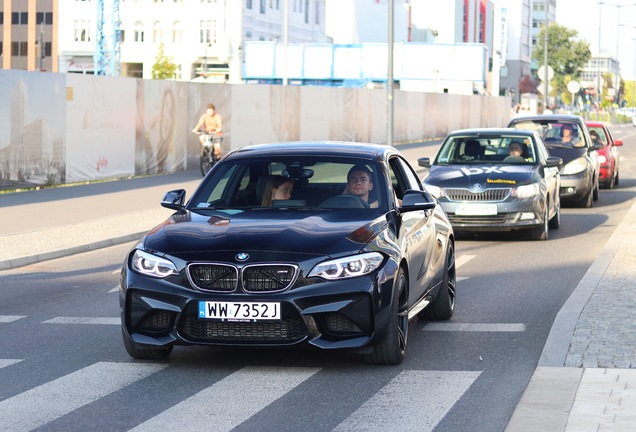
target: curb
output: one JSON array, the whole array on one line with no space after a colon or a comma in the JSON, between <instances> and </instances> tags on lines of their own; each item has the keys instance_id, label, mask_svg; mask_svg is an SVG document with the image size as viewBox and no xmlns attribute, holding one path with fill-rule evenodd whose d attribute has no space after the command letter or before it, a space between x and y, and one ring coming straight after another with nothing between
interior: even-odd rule
<instances>
[{"instance_id":1,"label":"curb","mask_svg":"<svg viewBox=\"0 0 636 432\"><path fill-rule=\"evenodd\" d=\"M149 231L140 232L126 235L82 245L72 247L44 253L12 259L0 261L0 271L13 269L40 262L77 254L138 240Z\"/></svg>"}]
</instances>

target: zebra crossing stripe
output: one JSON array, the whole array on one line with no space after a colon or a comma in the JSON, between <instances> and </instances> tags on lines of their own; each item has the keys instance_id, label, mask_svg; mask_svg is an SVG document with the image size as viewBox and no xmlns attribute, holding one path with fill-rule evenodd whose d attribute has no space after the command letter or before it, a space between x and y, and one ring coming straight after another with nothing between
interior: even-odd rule
<instances>
[{"instance_id":1,"label":"zebra crossing stripe","mask_svg":"<svg viewBox=\"0 0 636 432\"><path fill-rule=\"evenodd\" d=\"M19 320L19 319L26 318L26 316L22 316L6 315L0 315L0 323L7 323Z\"/></svg>"},{"instance_id":2,"label":"zebra crossing stripe","mask_svg":"<svg viewBox=\"0 0 636 432\"><path fill-rule=\"evenodd\" d=\"M0 402L0 425L3 430L18 431L29 431L42 426L49 422L150 375L164 369L168 365L135 363L100 362L82 369Z\"/></svg>"},{"instance_id":3,"label":"zebra crossing stripe","mask_svg":"<svg viewBox=\"0 0 636 432\"><path fill-rule=\"evenodd\" d=\"M320 368L309 368L245 367L136 427L131 431L182 431L185 427L189 430L209 430L212 424L215 432L229 431L318 372ZM245 394L250 394L250 404L244 404ZM253 391L259 389L258 393Z\"/></svg>"},{"instance_id":4,"label":"zebra crossing stripe","mask_svg":"<svg viewBox=\"0 0 636 432\"><path fill-rule=\"evenodd\" d=\"M23 360L17 359L0 359L0 369L22 361Z\"/></svg>"},{"instance_id":5,"label":"zebra crossing stripe","mask_svg":"<svg viewBox=\"0 0 636 432\"><path fill-rule=\"evenodd\" d=\"M482 332L522 332L526 330L525 324L517 323L503 323L499 324L495 323L452 323L430 322L424 326L423 331L459 331Z\"/></svg>"},{"instance_id":6,"label":"zebra crossing stripe","mask_svg":"<svg viewBox=\"0 0 636 432\"><path fill-rule=\"evenodd\" d=\"M85 324L108 325L121 325L121 320L119 317L115 318L109 317L57 317L41 322L47 324Z\"/></svg>"},{"instance_id":7,"label":"zebra crossing stripe","mask_svg":"<svg viewBox=\"0 0 636 432\"><path fill-rule=\"evenodd\" d=\"M352 432L356 431L373 432L384 432L394 430L405 432L414 431L421 432L432 431L457 401L480 375L480 371L432 371L411 370L402 372L333 430L339 432Z\"/></svg>"}]
</instances>

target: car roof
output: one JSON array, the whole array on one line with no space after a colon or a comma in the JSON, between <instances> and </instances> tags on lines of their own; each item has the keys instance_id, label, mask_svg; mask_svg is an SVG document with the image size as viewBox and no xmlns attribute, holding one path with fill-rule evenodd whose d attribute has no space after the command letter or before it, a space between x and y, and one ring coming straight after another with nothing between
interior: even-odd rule
<instances>
[{"instance_id":1,"label":"car roof","mask_svg":"<svg viewBox=\"0 0 636 432\"><path fill-rule=\"evenodd\" d=\"M585 123L584 119L580 116L576 115L562 114L540 114L538 115L526 115L514 117L510 119L509 123L516 122L528 121L539 122L558 122L565 121Z\"/></svg>"},{"instance_id":2,"label":"car roof","mask_svg":"<svg viewBox=\"0 0 636 432\"><path fill-rule=\"evenodd\" d=\"M535 131L525 129L507 128L470 128L468 129L461 129L450 132L447 136L467 135L482 136L502 135L506 135L521 136L526 137L534 135L537 132Z\"/></svg>"},{"instance_id":3,"label":"car roof","mask_svg":"<svg viewBox=\"0 0 636 432\"><path fill-rule=\"evenodd\" d=\"M386 158L389 154L400 153L393 147L382 144L356 142L334 141L297 141L295 142L279 142L251 145L239 148L229 153L227 157L244 156L256 157L269 156L276 156L275 157L296 155L303 156L317 155L326 156L346 157L371 160L380 157Z\"/></svg>"}]
</instances>

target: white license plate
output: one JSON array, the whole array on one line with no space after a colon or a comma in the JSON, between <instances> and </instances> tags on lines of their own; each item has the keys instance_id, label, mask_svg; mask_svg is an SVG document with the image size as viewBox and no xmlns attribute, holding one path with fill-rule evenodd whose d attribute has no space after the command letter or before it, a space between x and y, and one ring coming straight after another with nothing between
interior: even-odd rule
<instances>
[{"instance_id":1,"label":"white license plate","mask_svg":"<svg viewBox=\"0 0 636 432\"><path fill-rule=\"evenodd\" d=\"M457 204L455 208L455 214L462 216L476 216L497 215L497 204L473 203L463 203L461 204Z\"/></svg>"},{"instance_id":2,"label":"white license plate","mask_svg":"<svg viewBox=\"0 0 636 432\"><path fill-rule=\"evenodd\" d=\"M199 319L218 319L226 321L236 321L241 322L248 321L278 321L281 319L280 302L232 302L210 301L199 301Z\"/></svg>"}]
</instances>

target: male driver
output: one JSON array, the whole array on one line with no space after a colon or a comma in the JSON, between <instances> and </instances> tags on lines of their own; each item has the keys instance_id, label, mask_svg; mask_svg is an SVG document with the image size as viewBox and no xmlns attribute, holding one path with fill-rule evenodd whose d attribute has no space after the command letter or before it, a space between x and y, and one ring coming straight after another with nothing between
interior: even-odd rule
<instances>
[{"instance_id":1,"label":"male driver","mask_svg":"<svg viewBox=\"0 0 636 432\"><path fill-rule=\"evenodd\" d=\"M347 176L347 185L344 192L346 194L351 194L359 197L369 204L370 207L374 208L378 207L378 201L369 202L369 192L373 189L372 174L371 170L363 164L357 164L350 169Z\"/></svg>"},{"instance_id":2,"label":"male driver","mask_svg":"<svg viewBox=\"0 0 636 432\"><path fill-rule=\"evenodd\" d=\"M206 134L213 134L222 135L222 119L221 115L215 112L215 105L211 103L206 106L206 113L201 116L197 124L192 131L194 133L198 132L203 127ZM220 159L220 141L215 141L213 146L216 160ZM205 135L200 135L199 139L203 147L206 138Z\"/></svg>"}]
</instances>

